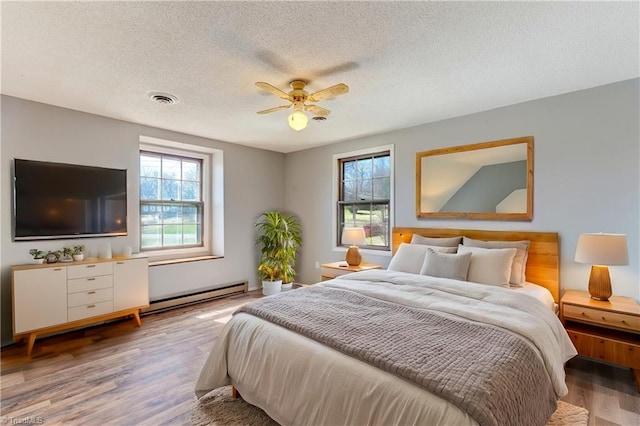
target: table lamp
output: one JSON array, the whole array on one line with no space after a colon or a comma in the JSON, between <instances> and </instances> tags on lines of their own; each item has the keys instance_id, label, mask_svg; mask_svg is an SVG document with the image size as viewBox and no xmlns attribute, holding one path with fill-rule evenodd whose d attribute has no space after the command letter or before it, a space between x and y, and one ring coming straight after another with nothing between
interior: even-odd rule
<instances>
[{"instance_id":1,"label":"table lamp","mask_svg":"<svg viewBox=\"0 0 640 426\"><path fill-rule=\"evenodd\" d=\"M626 239L626 235L622 234L584 233L579 236L575 256L575 261L581 263L592 264L588 288L592 299L606 301L612 294L611 284L608 266L624 265L628 265L628 255Z\"/></svg>"},{"instance_id":2,"label":"table lamp","mask_svg":"<svg viewBox=\"0 0 640 426\"><path fill-rule=\"evenodd\" d=\"M341 241L343 245L350 245L346 253L346 262L351 266L360 266L362 259L357 246L366 244L365 228L353 227L344 227L343 229Z\"/></svg>"}]
</instances>

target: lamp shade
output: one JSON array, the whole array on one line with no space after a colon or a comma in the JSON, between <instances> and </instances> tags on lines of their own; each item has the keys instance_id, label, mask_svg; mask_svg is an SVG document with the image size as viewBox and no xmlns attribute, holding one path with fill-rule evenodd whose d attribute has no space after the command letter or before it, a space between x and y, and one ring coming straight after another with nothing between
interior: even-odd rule
<instances>
[{"instance_id":1,"label":"lamp shade","mask_svg":"<svg viewBox=\"0 0 640 426\"><path fill-rule=\"evenodd\" d=\"M307 127L308 119L306 115L300 110L295 110L288 118L288 122L290 127L295 130L299 131Z\"/></svg>"},{"instance_id":2,"label":"lamp shade","mask_svg":"<svg viewBox=\"0 0 640 426\"><path fill-rule=\"evenodd\" d=\"M358 246L366 244L366 239L365 232L364 228L354 227L344 227L343 229L341 241L343 245L353 245Z\"/></svg>"},{"instance_id":3,"label":"lamp shade","mask_svg":"<svg viewBox=\"0 0 640 426\"><path fill-rule=\"evenodd\" d=\"M628 265L628 253L627 248L626 235L622 234L588 233L584 233L579 236L575 256L575 262L597 265L615 266L618 265Z\"/></svg>"}]
</instances>

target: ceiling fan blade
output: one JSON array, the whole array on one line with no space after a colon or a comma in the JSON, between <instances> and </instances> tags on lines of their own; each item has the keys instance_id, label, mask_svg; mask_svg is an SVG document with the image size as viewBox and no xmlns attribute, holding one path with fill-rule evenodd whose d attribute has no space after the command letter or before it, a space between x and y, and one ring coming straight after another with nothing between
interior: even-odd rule
<instances>
[{"instance_id":1,"label":"ceiling fan blade","mask_svg":"<svg viewBox=\"0 0 640 426\"><path fill-rule=\"evenodd\" d=\"M311 113L316 116L320 116L324 117L330 114L331 112L330 110L320 107L316 105L305 105L305 110L310 112Z\"/></svg>"},{"instance_id":2,"label":"ceiling fan blade","mask_svg":"<svg viewBox=\"0 0 640 426\"><path fill-rule=\"evenodd\" d=\"M256 82L255 85L260 88L273 94L281 98L282 99L288 100L289 99L289 95L281 90L267 83L263 82Z\"/></svg>"},{"instance_id":3,"label":"ceiling fan blade","mask_svg":"<svg viewBox=\"0 0 640 426\"><path fill-rule=\"evenodd\" d=\"M309 101L313 102L332 98L344 94L348 93L349 89L347 85L341 83L311 94L308 98Z\"/></svg>"},{"instance_id":4,"label":"ceiling fan blade","mask_svg":"<svg viewBox=\"0 0 640 426\"><path fill-rule=\"evenodd\" d=\"M289 108L291 105L290 103L289 105L285 105L272 108L256 112L259 114L265 114Z\"/></svg>"}]
</instances>

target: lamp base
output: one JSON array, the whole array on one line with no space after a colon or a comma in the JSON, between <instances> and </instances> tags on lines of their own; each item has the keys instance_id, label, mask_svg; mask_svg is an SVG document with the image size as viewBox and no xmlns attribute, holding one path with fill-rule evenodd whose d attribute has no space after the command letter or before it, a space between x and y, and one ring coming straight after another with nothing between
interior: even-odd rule
<instances>
[{"instance_id":1,"label":"lamp base","mask_svg":"<svg viewBox=\"0 0 640 426\"><path fill-rule=\"evenodd\" d=\"M611 282L608 267L606 266L594 265L591 267L591 271L588 289L592 299L603 301L607 301L612 294Z\"/></svg>"},{"instance_id":2,"label":"lamp base","mask_svg":"<svg viewBox=\"0 0 640 426\"><path fill-rule=\"evenodd\" d=\"M361 264L362 260L361 253L360 255L359 250L357 246L350 246L347 251L345 260L349 266L358 266Z\"/></svg>"}]
</instances>

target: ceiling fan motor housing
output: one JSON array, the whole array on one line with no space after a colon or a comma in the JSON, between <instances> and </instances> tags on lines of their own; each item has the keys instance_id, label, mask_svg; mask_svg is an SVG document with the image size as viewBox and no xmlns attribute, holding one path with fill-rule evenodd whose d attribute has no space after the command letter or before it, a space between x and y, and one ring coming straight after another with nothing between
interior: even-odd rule
<instances>
[{"instance_id":1,"label":"ceiling fan motor housing","mask_svg":"<svg viewBox=\"0 0 640 426\"><path fill-rule=\"evenodd\" d=\"M289 92L289 97L291 102L296 103L303 103L307 100L308 96L308 92L303 90L307 83L302 80L294 80L290 82L290 85L293 90Z\"/></svg>"}]
</instances>

